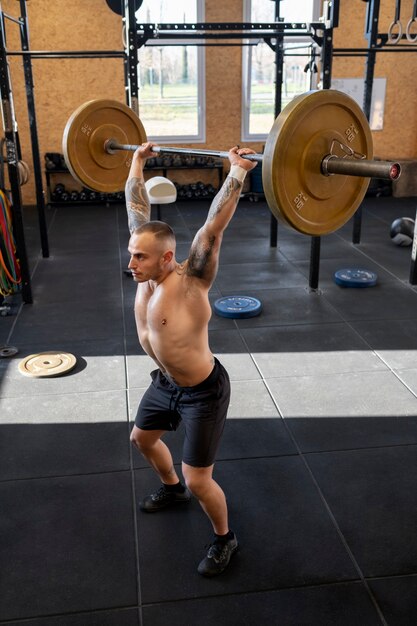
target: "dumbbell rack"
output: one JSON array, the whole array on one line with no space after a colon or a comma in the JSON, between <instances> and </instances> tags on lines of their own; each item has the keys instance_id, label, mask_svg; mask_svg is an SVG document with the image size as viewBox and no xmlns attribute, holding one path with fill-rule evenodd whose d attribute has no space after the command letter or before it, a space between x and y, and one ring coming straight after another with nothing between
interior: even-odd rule
<instances>
[{"instance_id":1,"label":"dumbbell rack","mask_svg":"<svg viewBox=\"0 0 417 626\"><path fill-rule=\"evenodd\" d=\"M124 197L115 199L114 194L97 194L97 199L75 200L69 200L63 201L52 198L53 190L53 183L51 177L57 176L59 177L66 176L71 177L71 181L75 182L71 174L68 169L60 168L56 168L54 169L45 169L46 187L47 195L46 200L48 207L54 207L68 205L91 205L117 203L124 202ZM62 182L58 177L57 183Z\"/></svg>"},{"instance_id":2,"label":"dumbbell rack","mask_svg":"<svg viewBox=\"0 0 417 626\"><path fill-rule=\"evenodd\" d=\"M56 184L61 183L60 177L65 176L69 176L73 182L75 182L70 172L67 168L61 167L47 168L46 166L45 170L47 198L47 205L51 207L69 205L80 205L107 204L124 202L124 198L120 197L116 198L114 194L98 194L97 198L92 200L88 199L84 200L67 200L63 201L53 198L53 179L57 174L57 179ZM218 174L218 186L214 193L208 196L199 197L195 195L181 198L181 200L191 200L208 199L212 198L220 187L223 181L223 162L218 163L198 164L198 163L186 165L164 164L157 164L145 167L145 173L150 173L154 176L154 172L162 172L163 177L168 177L168 171L173 170L215 170Z\"/></svg>"}]
</instances>

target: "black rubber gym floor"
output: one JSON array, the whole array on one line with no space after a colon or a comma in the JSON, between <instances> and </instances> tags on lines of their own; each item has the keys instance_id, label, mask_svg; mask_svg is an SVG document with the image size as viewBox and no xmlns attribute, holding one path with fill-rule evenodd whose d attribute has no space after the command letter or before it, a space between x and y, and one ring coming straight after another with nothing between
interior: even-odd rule
<instances>
[{"instance_id":1,"label":"black rubber gym floor","mask_svg":"<svg viewBox=\"0 0 417 626\"><path fill-rule=\"evenodd\" d=\"M195 571L211 538L210 524L195 500L188 508L147 515L138 510L137 499L159 486L155 476L129 444L130 419L147 384L152 363L138 346L133 317L134 283L126 274L128 233L124 207L67 206L48 210L51 258L41 258L35 211L24 211L33 282L34 305L22 305L17 297L11 315L0 318L0 343L18 347L15 358L1 358L0 439L0 623L36 626L240 626L411 625L417 618L417 289L408 283L411 249L397 247L390 241L389 226L397 216L415 217L417 199L366 198L361 245L351 244L352 223L322 240L319 294L308 290L310 239L280 226L278 249L269 246L269 212L264 203L243 199L224 238L219 273L211 294L212 302L222 295L250 295L263 301L261 316L237 321L213 315L210 325L211 347L229 370L233 389L229 417L215 472L228 497L231 524L242 546L223 576L208 581ZM26 378L17 371L18 362L29 354L48 350L69 351L78 357L77 367L68 375L49 379ZM192 236L204 220L209 205L201 200L162 207L163 218L177 230L179 259L185 258ZM378 273L378 286L366 289L344 289L333 282L334 271L344 267L361 267ZM165 437L180 465L182 430Z\"/></svg>"}]
</instances>

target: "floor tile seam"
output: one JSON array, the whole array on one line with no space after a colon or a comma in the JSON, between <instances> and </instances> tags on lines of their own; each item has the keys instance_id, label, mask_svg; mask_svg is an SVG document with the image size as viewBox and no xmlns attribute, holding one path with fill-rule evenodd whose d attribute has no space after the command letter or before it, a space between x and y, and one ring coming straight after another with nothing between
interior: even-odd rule
<instances>
[{"instance_id":1,"label":"floor tile seam","mask_svg":"<svg viewBox=\"0 0 417 626\"><path fill-rule=\"evenodd\" d=\"M405 574L390 574L375 576L366 576L366 580L369 582L377 581L381 580L382 581L393 579L397 580L402 579L406 579L408 578L413 579L417 578L417 570L416 572L412 572Z\"/></svg>"},{"instance_id":2,"label":"floor tile seam","mask_svg":"<svg viewBox=\"0 0 417 626\"><path fill-rule=\"evenodd\" d=\"M318 496L329 518L350 561L367 591L368 595L384 626L388 626L382 611L372 591L367 583L363 572L351 548L338 523L335 515L332 510L330 505L325 496L314 473L301 449L295 436L284 418L283 423L294 446L298 453L299 457L305 468L316 490ZM282 412L265 380L265 384L276 407L281 416Z\"/></svg>"},{"instance_id":3,"label":"floor tile seam","mask_svg":"<svg viewBox=\"0 0 417 626\"><path fill-rule=\"evenodd\" d=\"M357 373L360 374L368 374L387 373L391 372L390 368L380 366L378 367L368 368L357 367L354 369L342 369L331 372L303 373L299 374L295 373L291 373L273 376L267 375L263 375L263 380L284 380L302 378L318 378L331 377L344 376Z\"/></svg>"},{"instance_id":4,"label":"floor tile seam","mask_svg":"<svg viewBox=\"0 0 417 626\"><path fill-rule=\"evenodd\" d=\"M243 330L248 330L253 328L256 330L267 329L275 327L280 328L290 327L309 326L320 326L337 325L341 325L346 324L346 320L341 318L340 320L328 321L307 321L293 322L289 321L281 322L275 320L261 325L252 326L237 326ZM245 323L244 319L236 320L239 324ZM335 312L340 318L340 315L336 310ZM216 329L219 330L224 330L222 329Z\"/></svg>"},{"instance_id":5,"label":"floor tile seam","mask_svg":"<svg viewBox=\"0 0 417 626\"><path fill-rule=\"evenodd\" d=\"M390 316L388 317L375 317L375 315L368 315L364 317L344 317L342 313L336 309L335 310L341 318L341 321L345 323L355 323L374 322L378 322L405 321L403 322L411 321L415 322L415 317L399 318ZM334 308L330 300L326 302Z\"/></svg>"},{"instance_id":6,"label":"floor tile seam","mask_svg":"<svg viewBox=\"0 0 417 626\"><path fill-rule=\"evenodd\" d=\"M281 252L285 257L288 263L293 267L296 272L300 275L307 281L307 285L306 289L309 289L308 277L306 273L303 272L299 265L299 264L305 262L303 263L308 262L311 268L311 259L309 260L299 261L301 260L295 259L291 260L285 253L281 251ZM319 266L322 259L323 261L322 257L319 257ZM312 292L317 292L320 290L314 289L313 288ZM311 243L310 246L311 248Z\"/></svg>"},{"instance_id":7,"label":"floor tile seam","mask_svg":"<svg viewBox=\"0 0 417 626\"><path fill-rule=\"evenodd\" d=\"M272 593L307 590L320 590L321 588L338 587L343 587L347 585L364 586L363 581L359 578L348 578L341 580L331 580L315 584L311 583L287 586L273 586L260 589L245 591L236 591L228 593L219 593L207 595L200 595L188 597L182 597L175 599L163 599L156 601L145 602L141 605L144 609L156 606L178 603L186 603L196 601L203 601L212 600L218 598L236 598L249 596L253 597L257 595Z\"/></svg>"},{"instance_id":8,"label":"floor tile seam","mask_svg":"<svg viewBox=\"0 0 417 626\"><path fill-rule=\"evenodd\" d=\"M391 276L398 282L402 285L406 287L410 288L411 286L409 282L405 282L399 278L399 277L386 267L373 258L367 254L360 248L356 247L359 244L350 243L351 247L357 251L357 252L376 265Z\"/></svg>"},{"instance_id":9,"label":"floor tile seam","mask_svg":"<svg viewBox=\"0 0 417 626\"><path fill-rule=\"evenodd\" d=\"M385 278L386 284L391 285L395 285L398 283L413 290L413 285L409 284L398 276L397 276L392 272L378 263L372 257L368 256L369 261L374 264L379 265L384 272L388 273L391 277ZM339 265L342 267L347 267L347 262L343 264L343 260L338 257L325 257L320 260L323 261L340 261ZM329 277L325 280L319 281L319 290L324 288L322 286L327 284L333 286L335 285L334 281ZM311 263L307 260L294 260L293 263L304 265ZM357 263L354 267L361 267ZM349 267L352 267L354 264L350 263ZM303 274L307 279L307 274ZM341 286L340 289L344 289Z\"/></svg>"},{"instance_id":10,"label":"floor tile seam","mask_svg":"<svg viewBox=\"0 0 417 626\"><path fill-rule=\"evenodd\" d=\"M231 463L251 461L262 461L274 459L283 459L287 458L298 457L298 452L286 452L281 454L277 453L277 454L258 455L250 456L228 457L218 457L216 460L216 464L223 463Z\"/></svg>"},{"instance_id":11,"label":"floor tile seam","mask_svg":"<svg viewBox=\"0 0 417 626\"><path fill-rule=\"evenodd\" d=\"M231 463L251 461L262 461L270 459L282 459L295 457L299 456L299 452L288 452L281 454L270 454L262 456L260 455L256 456L234 457L217 457L215 461L215 466L224 463ZM141 466L137 467L133 467L133 472L140 472L152 470L152 466ZM173 463L174 467L181 469L182 461L178 461Z\"/></svg>"},{"instance_id":12,"label":"floor tile seam","mask_svg":"<svg viewBox=\"0 0 417 626\"><path fill-rule=\"evenodd\" d=\"M142 603L142 591L141 574L139 552L139 534L138 530L139 524L137 511L136 492L136 486L135 471L132 462L132 466L130 470L132 502L134 536L136 571L136 579L137 593L138 605L140 613L141 622L142 624L142 611L141 607Z\"/></svg>"},{"instance_id":13,"label":"floor tile seam","mask_svg":"<svg viewBox=\"0 0 417 626\"><path fill-rule=\"evenodd\" d=\"M265 379L262 372L255 359L251 351L250 350L245 338L239 328L237 328L238 334L250 357L254 365L257 370L261 380L266 388L269 394L272 398L272 400L276 408L278 413L278 417L282 418L283 416L282 412L280 411L279 407L272 396L269 388L266 384Z\"/></svg>"},{"instance_id":14,"label":"floor tile seam","mask_svg":"<svg viewBox=\"0 0 417 626\"><path fill-rule=\"evenodd\" d=\"M261 381L261 377L255 378L256 377L244 378L240 379L231 377L233 376L233 375L229 373L230 381L232 383L242 383L259 382ZM147 386L143 386L139 387L132 386L127 389L127 391L147 390L145 389L149 388ZM222 362L222 355L215 352L215 356Z\"/></svg>"},{"instance_id":15,"label":"floor tile seam","mask_svg":"<svg viewBox=\"0 0 417 626\"><path fill-rule=\"evenodd\" d=\"M262 380L266 381L275 380L288 380L289 378L296 379L301 379L305 378L312 379L318 379L316 378L325 379L339 378L342 376L346 376L349 374L354 375L356 372L362 374L369 374L376 375L381 374L386 375L395 373L391 369L387 367L386 369L379 368L367 369L363 370L359 369L347 371L342 371L317 373L313 373L307 374L303 373L298 375L278 376L262 376Z\"/></svg>"},{"instance_id":16,"label":"floor tile seam","mask_svg":"<svg viewBox=\"0 0 417 626\"><path fill-rule=\"evenodd\" d=\"M370 321L374 321L374 317L368 318L363 318L350 320L342 314L344 313L338 309L336 306L326 294L322 288L319 288L320 293L326 302L329 307L336 313L342 322L350 326L349 322L357 322ZM378 321L384 321L384 319L378 319Z\"/></svg>"},{"instance_id":17,"label":"floor tile seam","mask_svg":"<svg viewBox=\"0 0 417 626\"><path fill-rule=\"evenodd\" d=\"M230 382L240 383L261 382L262 380L261 375L260 373L258 377L252 377L237 379L232 378L233 374L229 374ZM216 358L217 356L221 362L221 356L223 355L218 355L216 352Z\"/></svg>"},{"instance_id":18,"label":"floor tile seam","mask_svg":"<svg viewBox=\"0 0 417 626\"><path fill-rule=\"evenodd\" d=\"M137 591L138 605L140 624L143 624L141 604L141 588L142 590L141 580L139 550L138 521L137 515L136 490L135 475L134 460L133 456L134 452L132 444L129 444L129 468L131 489L133 517L134 539L135 550L136 572L136 579ZM126 437L129 439L131 424L130 416L131 404L129 395L128 380L128 366L127 357L125 354L125 362L126 384L127 384L126 393L127 430Z\"/></svg>"},{"instance_id":19,"label":"floor tile seam","mask_svg":"<svg viewBox=\"0 0 417 626\"><path fill-rule=\"evenodd\" d=\"M377 350L373 349L369 343L360 333L358 329L357 329L351 324L347 322L347 324L352 331L358 335L361 339L369 348L373 353L388 369L399 381L417 400L417 393L413 391L409 385L402 379L399 373L398 369L394 369L382 355Z\"/></svg>"},{"instance_id":20,"label":"floor tile seam","mask_svg":"<svg viewBox=\"0 0 417 626\"><path fill-rule=\"evenodd\" d=\"M346 324L347 322L346 318L345 318L340 310L333 303L328 297L325 291L322 287L319 286L315 291L313 288L312 292L313 294L316 290L316 293L322 297L333 313L335 313L339 319L337 323L340 324Z\"/></svg>"},{"instance_id":21,"label":"floor tile seam","mask_svg":"<svg viewBox=\"0 0 417 626\"><path fill-rule=\"evenodd\" d=\"M87 611L83 610L79 611L71 611L62 613L51 613L38 615L34 615L29 617L0 619L0 624L9 623L25 624L26 623L30 626L30 622L41 619L49 619L65 617L65 618L73 616L90 616L102 613L102 614L110 612L121 612L139 608L138 605L128 605L126 606L119 606L93 609Z\"/></svg>"},{"instance_id":22,"label":"floor tile seam","mask_svg":"<svg viewBox=\"0 0 417 626\"><path fill-rule=\"evenodd\" d=\"M127 438L129 437L130 425L130 415L131 405L129 393L129 371L126 328L127 329L125 306L125 302L124 285L123 281L124 277L122 264L121 235L119 220L120 212L117 208L116 213L116 221L118 237L119 267L121 297L122 311L124 358L125 392L126 406ZM128 447L129 451L129 468L131 491L131 498L133 521L135 553L136 581L136 589L138 605L138 612L139 624L143 623L141 603L142 599L142 591L139 552L139 547L138 524L136 502L136 489L134 465L133 454L133 447L130 443Z\"/></svg>"},{"instance_id":23,"label":"floor tile seam","mask_svg":"<svg viewBox=\"0 0 417 626\"><path fill-rule=\"evenodd\" d=\"M360 333L359 329L355 327L355 325L367 320L345 320L344 323L349 327L352 332L354 332L369 349L373 353L382 361L386 364L389 369L394 369L389 366L383 358L377 349L373 348L366 338ZM399 318L385 318L383 319L379 318L376 320L370 320L368 321L386 322L384 321L403 322L415 322L415 317L409 318Z\"/></svg>"},{"instance_id":24,"label":"floor tile seam","mask_svg":"<svg viewBox=\"0 0 417 626\"><path fill-rule=\"evenodd\" d=\"M61 396L69 396L78 395L83 396L91 394L111 394L115 392L125 392L129 389L125 387L120 387L118 388L114 387L114 388L82 390L76 390L72 391L70 390L51 392L24 394L21 393L16 395L4 395L0 394L0 400L6 399L37 398L43 398Z\"/></svg>"},{"instance_id":25,"label":"floor tile seam","mask_svg":"<svg viewBox=\"0 0 417 626\"><path fill-rule=\"evenodd\" d=\"M94 472L83 472L63 474L55 474L38 476L15 478L6 479L0 478L0 486L5 484L18 482L33 481L45 481L53 479L82 478L84 477L103 476L113 474L131 473L131 467L127 467L124 469L119 469L105 470Z\"/></svg>"},{"instance_id":26,"label":"floor tile seam","mask_svg":"<svg viewBox=\"0 0 417 626\"><path fill-rule=\"evenodd\" d=\"M301 458L314 484L321 500L338 535L340 540L346 551L354 568L357 572L361 580L371 602L374 607L383 626L389 626L386 620L382 609L374 593L369 585L355 556L354 553L340 527L335 515L332 510L330 505L325 497L317 480L313 472L302 453L300 454Z\"/></svg>"},{"instance_id":27,"label":"floor tile seam","mask_svg":"<svg viewBox=\"0 0 417 626\"><path fill-rule=\"evenodd\" d=\"M284 254L281 252L278 254L282 255L282 258L278 260L266 261L248 261L245 263L241 263L243 262L238 260L226 261L221 261L219 266L220 270L227 269L231 270L242 267L244 265L248 265L255 266L255 268L260 265L267 265L273 268L277 267L279 272L279 266L287 266L293 263L288 259L284 258ZM300 270L295 268L298 274ZM252 240L250 243L253 244Z\"/></svg>"},{"instance_id":28,"label":"floor tile seam","mask_svg":"<svg viewBox=\"0 0 417 626\"><path fill-rule=\"evenodd\" d=\"M394 444L380 445L351 448L339 448L322 450L306 451L302 451L305 456L319 455L322 454L333 454L346 453L368 451L389 449L404 448L408 448L417 447L417 439L415 443ZM287 418L283 417L283 421L286 421Z\"/></svg>"},{"instance_id":29,"label":"floor tile seam","mask_svg":"<svg viewBox=\"0 0 417 626\"><path fill-rule=\"evenodd\" d=\"M392 370L394 373L407 372L415 372L417 369L417 361L416 359L416 364L413 366L393 367L392 366Z\"/></svg>"},{"instance_id":30,"label":"floor tile seam","mask_svg":"<svg viewBox=\"0 0 417 626\"><path fill-rule=\"evenodd\" d=\"M297 261L295 260L290 260L287 256L286 258L286 262L283 263L279 261L277 262L278 266L278 270L279 269L279 265L284 265L288 264L294 271L295 272L305 280L307 280L307 277L305 273L301 270L299 266L297 266ZM277 249L279 250L279 245ZM308 288L308 284L307 287L305 288ZM283 254L282 251L281 254Z\"/></svg>"},{"instance_id":31,"label":"floor tile seam","mask_svg":"<svg viewBox=\"0 0 417 626\"><path fill-rule=\"evenodd\" d=\"M18 307L15 317L12 323L4 344L4 347L9 346L11 345L11 341L15 327L24 305L23 300Z\"/></svg>"},{"instance_id":32,"label":"floor tile seam","mask_svg":"<svg viewBox=\"0 0 417 626\"><path fill-rule=\"evenodd\" d=\"M293 266L294 272L300 275L301 278L305 279L306 275L304 274L295 266L293 261L279 261L257 262L247 263L244 264L253 266L253 270L258 269L260 265L264 266L267 265L271 270L275 270L274 276L275 274L279 278L279 271L280 267L286 267L289 265ZM256 290L263 291L274 289L299 289L303 286L301 283L298 285L281 285L277 282L270 287L262 287L262 283L257 283ZM223 276L223 271L226 267L235 270L236 266L242 267L243 263L222 263L219 267L219 271L216 277L217 283L222 282L228 278Z\"/></svg>"},{"instance_id":33,"label":"floor tile seam","mask_svg":"<svg viewBox=\"0 0 417 626\"><path fill-rule=\"evenodd\" d=\"M233 291L229 286L221 287L220 285L224 281L218 279L217 286L220 293L220 297L228 297L232 295L236 296L237 295L247 295L251 296L253 291L260 294L267 293L271 291L294 290L306 289L305 283L301 284L292 286L275 284L270 286L261 286L260 283L257 283L256 287L247 287L237 288L233 287Z\"/></svg>"},{"instance_id":34,"label":"floor tile seam","mask_svg":"<svg viewBox=\"0 0 417 626\"><path fill-rule=\"evenodd\" d=\"M401 316L394 315L396 316L392 316L385 318L378 318L370 320L371 321L380 323L381 322L409 322L416 323L416 316ZM344 322L346 323L351 324L360 324L363 320L352 319Z\"/></svg>"},{"instance_id":35,"label":"floor tile seam","mask_svg":"<svg viewBox=\"0 0 417 626\"><path fill-rule=\"evenodd\" d=\"M373 217L374 218L383 224L384 226L387 225L389 226L392 222L387 220L389 220L389 218L384 219L381 215L376 208L372 208L372 206L370 207L366 207L366 214ZM389 196L384 196L387 197Z\"/></svg>"},{"instance_id":36,"label":"floor tile seam","mask_svg":"<svg viewBox=\"0 0 417 626\"><path fill-rule=\"evenodd\" d=\"M175 206L179 217L181 221L182 220L185 230L186 228L189 232L190 231L192 230L189 225L186 221L184 216L183 216L182 212L178 206L176 201L174 204L174 206ZM187 241L186 243L188 243Z\"/></svg>"},{"instance_id":37,"label":"floor tile seam","mask_svg":"<svg viewBox=\"0 0 417 626\"><path fill-rule=\"evenodd\" d=\"M415 391L407 384L405 380L403 380L398 371L391 369L391 371L393 374L406 389L417 399L417 391Z\"/></svg>"},{"instance_id":38,"label":"floor tile seam","mask_svg":"<svg viewBox=\"0 0 417 626\"><path fill-rule=\"evenodd\" d=\"M256 294L261 291L264 292L269 292L274 290L281 292L284 290L286 291L307 290L307 287L300 285L291 286L287 285L281 287L277 285L270 287L262 288L258 286L256 288L250 289L250 291ZM209 295L215 299L225 297L230 297L231 288L223 289L220 284L219 276L217 276L215 281L213 285L219 293L215 294L211 290ZM223 318L219 316L220 319L226 319L230 321L241 321L249 318L241 318L241 320L238 318ZM244 291L239 288L235 290L235 294L238 290L240 291ZM245 292L249 291L249 289L244 288Z\"/></svg>"}]
</instances>

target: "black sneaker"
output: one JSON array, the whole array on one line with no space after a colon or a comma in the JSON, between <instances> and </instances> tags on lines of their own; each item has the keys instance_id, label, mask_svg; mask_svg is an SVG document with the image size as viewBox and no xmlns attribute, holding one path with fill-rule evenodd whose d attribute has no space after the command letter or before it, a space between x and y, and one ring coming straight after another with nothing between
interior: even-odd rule
<instances>
[{"instance_id":1,"label":"black sneaker","mask_svg":"<svg viewBox=\"0 0 417 626\"><path fill-rule=\"evenodd\" d=\"M238 542L235 534L234 537L226 542L220 541L216 539L209 547L207 555L201 562L198 567L198 573L204 576L209 577L215 576L220 574L225 570L229 563L231 558L238 548Z\"/></svg>"},{"instance_id":2,"label":"black sneaker","mask_svg":"<svg viewBox=\"0 0 417 626\"><path fill-rule=\"evenodd\" d=\"M173 505L180 503L188 503L191 499L191 495L187 488L184 492L175 492L167 491L164 486L161 486L159 490L155 493L145 497L139 504L140 510L147 512L154 512L159 511Z\"/></svg>"}]
</instances>

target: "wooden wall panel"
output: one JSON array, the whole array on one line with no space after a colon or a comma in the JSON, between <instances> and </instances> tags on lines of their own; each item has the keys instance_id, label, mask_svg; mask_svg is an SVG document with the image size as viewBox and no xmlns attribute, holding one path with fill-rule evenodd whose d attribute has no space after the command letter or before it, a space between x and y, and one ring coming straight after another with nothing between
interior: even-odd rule
<instances>
[{"instance_id":1,"label":"wooden wall panel","mask_svg":"<svg viewBox=\"0 0 417 626\"><path fill-rule=\"evenodd\" d=\"M70 114L78 105L91 98L112 98L125 101L122 59L73 59L68 60L33 60L35 95L41 159L45 152L60 152L63 129ZM121 38L121 18L111 11L104 0L35 0L27 1L32 50L122 49ZM382 158L417 158L417 83L414 79L417 57L417 53L390 54L382 52L378 55L375 76L387 78L384 129L373 133L376 154ZM242 84L241 47L206 47L206 144L198 146L224 150L241 140L241 92ZM340 26L335 31L335 47L366 46L364 31L366 4L363 0L341 0ZM20 58L10 58L16 112L24 159L31 165L31 153L22 65ZM242 0L211 0L206 2L205 21L242 21ZM333 77L364 77L365 59L336 57L333 62ZM387 30L394 15L395 0L382 0L380 30ZM20 48L16 25L7 24L8 48L13 49ZM35 202L33 178L22 190L24 203L30 204ZM14 0L2 0L2 9L13 15L17 14L19 3ZM412 0L402 0L403 24L411 17ZM255 143L250 146L259 151L261 145ZM199 172L196 177L206 180Z\"/></svg>"},{"instance_id":2,"label":"wooden wall panel","mask_svg":"<svg viewBox=\"0 0 417 626\"><path fill-rule=\"evenodd\" d=\"M414 79L417 65L417 44L414 44L416 52L378 52L375 68L375 78L387 78L387 84L384 115L384 129L379 131L373 131L374 153L382 158L397 158L402 159L417 158L417 81ZM340 27L335 30L334 44L336 48L345 47L367 47L367 41L364 34L365 29L366 3L361 0L341 0ZM333 63L333 76L348 78L364 77L365 69L365 58L335 57ZM386 34L395 14L395 0L382 0L378 31ZM413 0L403 0L401 4L401 20L404 32L406 25L412 14Z\"/></svg>"},{"instance_id":3,"label":"wooden wall panel","mask_svg":"<svg viewBox=\"0 0 417 626\"><path fill-rule=\"evenodd\" d=\"M87 100L106 97L125 101L123 59L103 59L34 59L32 63L33 69L36 115L42 168L44 152L62 152L61 146L64 127L72 111ZM29 25L30 44L31 50L121 50L121 18L111 11L104 0L57 0L53 2L46 0L27 1ZM16 115L23 156L33 170L25 89L21 57L9 57ZM7 22L7 44L9 49L20 49L17 25ZM30 182L22 188L23 203L31 204L36 202L33 175ZM14 0L2 0L2 7L5 12L18 17L19 3Z\"/></svg>"}]
</instances>

